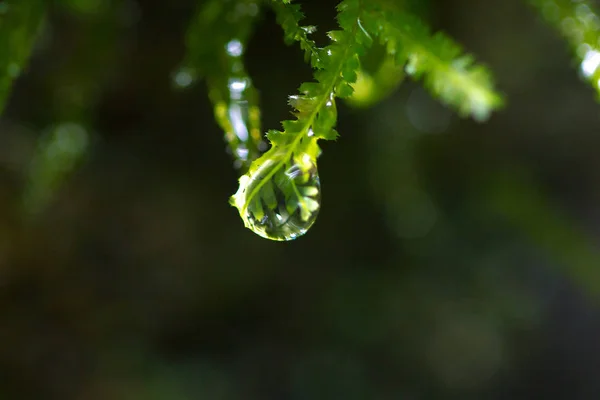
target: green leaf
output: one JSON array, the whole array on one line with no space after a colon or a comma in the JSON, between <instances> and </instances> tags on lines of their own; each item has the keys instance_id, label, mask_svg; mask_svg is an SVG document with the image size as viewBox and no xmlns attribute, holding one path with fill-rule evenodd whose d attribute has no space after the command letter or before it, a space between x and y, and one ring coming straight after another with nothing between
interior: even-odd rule
<instances>
[{"instance_id":1,"label":"green leaf","mask_svg":"<svg viewBox=\"0 0 600 400\"><path fill-rule=\"evenodd\" d=\"M576 1L564 0L529 0L532 5L537 8L546 20L558 30L567 41L573 52L578 60L580 73L594 89L600 100L600 15L594 6L594 2L583 0Z\"/></svg>"},{"instance_id":2,"label":"green leaf","mask_svg":"<svg viewBox=\"0 0 600 400\"><path fill-rule=\"evenodd\" d=\"M314 81L301 84L298 94L288 97L295 119L282 122L283 131L270 131L267 135L272 148L252 164L248 172L240 178L240 186L230 201L238 210L246 226L262 236L277 240L290 240L305 232L313 222L319 205L319 199L312 199L311 194L316 192L319 197L320 185L316 171L316 160L320 153L317 140L336 140L337 111L335 97L348 98L352 96L360 73L360 61L377 37L387 51L388 59L406 66L407 74L422 79L426 87L442 101L455 107L461 115L470 115L479 120L487 119L491 111L501 106L502 98L494 91L491 78L486 69L474 63L472 57L463 54L459 46L442 34L431 35L428 29L418 18L389 6L387 0L344 0L339 3L337 21L341 29L328 32L331 43L322 49L309 37L315 27L302 27L299 22L305 17L298 5L283 1L272 0L270 3L284 32L286 43L298 42L314 69ZM283 204L273 203L273 191L276 199L282 199ZM269 204L268 210L264 210L264 204Z\"/></svg>"},{"instance_id":3,"label":"green leaf","mask_svg":"<svg viewBox=\"0 0 600 400\"><path fill-rule=\"evenodd\" d=\"M436 97L446 104L455 108L461 116L470 116L479 121L487 120L493 110L503 107L503 97L495 90L491 75L485 67L474 63L473 57L464 54L460 46L440 31L432 36L428 27L418 18L405 11L392 7L384 0L376 0L380 8L369 14L367 27L379 26L378 30L372 34L379 34L381 41L387 45L388 53L396 58L397 63L401 65L406 64L406 73L416 79L422 79L425 87Z\"/></svg>"},{"instance_id":4,"label":"green leaf","mask_svg":"<svg viewBox=\"0 0 600 400\"><path fill-rule=\"evenodd\" d=\"M7 0L0 3L0 114L3 109L14 79L20 75L26 67L30 55L39 32L44 20L46 1L42 0Z\"/></svg>"},{"instance_id":5,"label":"green leaf","mask_svg":"<svg viewBox=\"0 0 600 400\"><path fill-rule=\"evenodd\" d=\"M290 0L282 2L277 0L272 0L270 3L276 15L277 21L284 31L284 41L288 44L298 41L302 50L305 52L305 61L310 62L312 66L316 68L320 66L321 57L318 49L314 41L308 37L317 30L315 26L301 26L300 21L304 19L304 15L301 10L299 4L290 4Z\"/></svg>"},{"instance_id":6,"label":"green leaf","mask_svg":"<svg viewBox=\"0 0 600 400\"><path fill-rule=\"evenodd\" d=\"M394 56L386 53L386 48L378 44L377 50L384 54L374 54L378 57L373 57L374 49L367 54L367 58L361 59L361 63L366 60L366 64L373 63L373 58L378 62L371 72L367 67L363 66L358 70L358 75L355 83L352 85L353 91L352 95L346 99L346 103L353 107L362 108L370 107L387 97L402 83L405 77L404 66L396 64Z\"/></svg>"},{"instance_id":7,"label":"green leaf","mask_svg":"<svg viewBox=\"0 0 600 400\"><path fill-rule=\"evenodd\" d=\"M336 96L349 96L352 90L351 84L356 81L359 65L357 54L364 53L371 41L360 25L360 18L362 2L358 0L344 0L338 7L338 22L342 30L329 32L331 44L320 50L305 35L299 25L302 15L298 6L275 1L271 3L278 14L278 20L289 38L300 42L317 60L311 64L316 70L314 74L315 82L303 83L300 87L298 95L290 96L289 103L293 108L296 119L282 122L283 132L270 131L267 136L273 147L251 165L249 172L240 178L240 187L230 201L237 208L246 226L262 236L278 240L295 238L298 233L289 235L290 231L303 233L314 221L319 206L320 190L315 161L321 152L317 144L318 139L333 140L338 136L334 128L337 122ZM276 230L280 235L273 234L275 221L259 221L253 207L259 198L262 205L270 195L268 187L274 184L275 191L283 193L284 205L270 211L287 225L286 230L283 223L278 225ZM284 214L299 218L287 220ZM304 226L304 230L293 228L291 226Z\"/></svg>"},{"instance_id":8,"label":"green leaf","mask_svg":"<svg viewBox=\"0 0 600 400\"><path fill-rule=\"evenodd\" d=\"M313 130L316 135L327 140L333 140L337 138L337 133L333 129L337 121L337 109L333 92L330 98L316 115L313 125Z\"/></svg>"},{"instance_id":9,"label":"green leaf","mask_svg":"<svg viewBox=\"0 0 600 400\"><path fill-rule=\"evenodd\" d=\"M69 122L59 124L44 132L39 139L36 151L33 156L27 172L27 183L23 197L23 206L26 214L33 216L42 210L49 203L60 184L84 158L90 143L90 136L88 131L80 124Z\"/></svg>"},{"instance_id":10,"label":"green leaf","mask_svg":"<svg viewBox=\"0 0 600 400\"><path fill-rule=\"evenodd\" d=\"M209 0L200 6L191 21L186 35L187 53L175 77L175 82L181 86L188 86L196 79L201 76L205 78L208 86L209 96L214 108L215 119L223 131L225 140L235 161L233 165L246 171L254 160L265 150L266 146L262 139L261 114L257 91L246 70L243 59L248 40L254 25L260 16L258 2L254 0Z\"/></svg>"}]
</instances>

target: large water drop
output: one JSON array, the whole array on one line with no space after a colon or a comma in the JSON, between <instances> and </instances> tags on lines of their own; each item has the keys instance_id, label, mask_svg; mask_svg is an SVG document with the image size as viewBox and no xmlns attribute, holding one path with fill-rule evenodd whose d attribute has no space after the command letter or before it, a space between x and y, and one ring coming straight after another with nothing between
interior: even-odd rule
<instances>
[{"instance_id":1,"label":"large water drop","mask_svg":"<svg viewBox=\"0 0 600 400\"><path fill-rule=\"evenodd\" d=\"M286 154L276 154L265 161L255 170L240 179L240 186L237 193L232 198L232 204L238 208L246 226L259 236L278 241L287 241L295 239L307 232L316 220L320 208L321 192L319 177L315 160L307 154L292 156L286 161Z\"/></svg>"}]
</instances>

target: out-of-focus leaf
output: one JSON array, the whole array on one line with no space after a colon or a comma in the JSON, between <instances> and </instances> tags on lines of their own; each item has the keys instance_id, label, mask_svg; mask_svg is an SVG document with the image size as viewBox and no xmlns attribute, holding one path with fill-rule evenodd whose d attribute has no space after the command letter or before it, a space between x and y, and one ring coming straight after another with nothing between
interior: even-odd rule
<instances>
[{"instance_id":1,"label":"out-of-focus leaf","mask_svg":"<svg viewBox=\"0 0 600 400\"><path fill-rule=\"evenodd\" d=\"M600 252L590 238L576 222L548 199L548 196L535 185L535 181L526 178L527 170L514 170L506 172L495 178L490 179L490 184L481 203L487 206L505 222L522 233L531 243L552 256L563 274L586 290L589 295L596 299L600 298Z\"/></svg>"},{"instance_id":2,"label":"out-of-focus leaf","mask_svg":"<svg viewBox=\"0 0 600 400\"><path fill-rule=\"evenodd\" d=\"M212 0L201 4L191 21L186 34L186 43L187 49L185 57L174 77L174 82L177 87L184 88L191 86L197 78L201 77L206 80L211 101L213 103L215 119L224 132L225 140L234 159L234 165L245 172L253 161L267 148L262 138L261 115L259 104L259 95L246 69L244 60L247 43L253 28L260 16L260 10L258 2L254 0Z\"/></svg>"},{"instance_id":3,"label":"out-of-focus leaf","mask_svg":"<svg viewBox=\"0 0 600 400\"><path fill-rule=\"evenodd\" d=\"M11 88L13 80L19 76L25 68L44 18L46 1L42 0L8 0L0 2L0 114L3 109Z\"/></svg>"},{"instance_id":4,"label":"out-of-focus leaf","mask_svg":"<svg viewBox=\"0 0 600 400\"><path fill-rule=\"evenodd\" d=\"M359 69L356 81L353 85L353 95L345 100L351 106L359 108L365 108L370 107L381 101L391 94L404 80L405 74L402 66L398 65L395 61L393 57L388 56L381 61L378 69L373 74L363 68Z\"/></svg>"},{"instance_id":5,"label":"out-of-focus leaf","mask_svg":"<svg viewBox=\"0 0 600 400\"><path fill-rule=\"evenodd\" d=\"M495 89L492 75L486 67L475 62L474 57L465 53L459 44L442 32L432 34L429 27L418 17L384 0L378 0L381 10L371 15L372 25L378 28L381 39L386 42L389 54L395 56L399 65L406 65L405 70L408 76L421 80L426 89L439 100L455 109L462 117L470 116L478 121L485 121L494 110L501 108L504 103L502 95Z\"/></svg>"},{"instance_id":6,"label":"out-of-focus leaf","mask_svg":"<svg viewBox=\"0 0 600 400\"><path fill-rule=\"evenodd\" d=\"M28 184L25 192L23 201L24 211L30 215L34 215L42 209L51 199L54 193L67 174L71 173L74 167L84 155L89 143L89 133L81 126L74 123L64 123L53 128L41 137L38 143L38 147L29 168Z\"/></svg>"},{"instance_id":7,"label":"out-of-focus leaf","mask_svg":"<svg viewBox=\"0 0 600 400\"><path fill-rule=\"evenodd\" d=\"M580 73L596 91L600 99L600 17L598 12L594 7L595 2L583 0L529 0L539 10L545 19L557 29L568 42L579 62Z\"/></svg>"}]
</instances>

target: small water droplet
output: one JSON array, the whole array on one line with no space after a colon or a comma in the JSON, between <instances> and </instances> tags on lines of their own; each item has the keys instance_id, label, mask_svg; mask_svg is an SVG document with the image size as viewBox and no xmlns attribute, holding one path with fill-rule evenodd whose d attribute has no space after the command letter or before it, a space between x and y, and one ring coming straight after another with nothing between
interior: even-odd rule
<instances>
[{"instance_id":1,"label":"small water droplet","mask_svg":"<svg viewBox=\"0 0 600 400\"><path fill-rule=\"evenodd\" d=\"M247 88L248 84L248 83L247 79L241 78L230 78L229 81L228 85L230 90L232 94L232 98L235 98L241 95L242 92Z\"/></svg>"},{"instance_id":2,"label":"small water droplet","mask_svg":"<svg viewBox=\"0 0 600 400\"><path fill-rule=\"evenodd\" d=\"M194 69L183 67L176 72L173 77L173 83L179 88L186 88L193 84L196 78Z\"/></svg>"},{"instance_id":3,"label":"small water droplet","mask_svg":"<svg viewBox=\"0 0 600 400\"><path fill-rule=\"evenodd\" d=\"M287 241L295 239L306 233L316 220L320 208L321 196L320 182L317 169L316 162L309 154L294 155L288 162L283 158L287 156L282 153L279 157L275 155L267 160L255 171L251 175L242 177L238 191L233 197L233 204L239 209L246 226L259 236L278 241Z\"/></svg>"},{"instance_id":4,"label":"small water droplet","mask_svg":"<svg viewBox=\"0 0 600 400\"><path fill-rule=\"evenodd\" d=\"M311 34L315 33L317 28L315 27L317 26L303 26L299 28L305 32L305 33L310 35Z\"/></svg>"},{"instance_id":5,"label":"small water droplet","mask_svg":"<svg viewBox=\"0 0 600 400\"><path fill-rule=\"evenodd\" d=\"M226 48L227 54L233 57L238 57L242 55L244 50L243 44L238 40L237 39L233 39L226 44Z\"/></svg>"},{"instance_id":6,"label":"small water droplet","mask_svg":"<svg viewBox=\"0 0 600 400\"><path fill-rule=\"evenodd\" d=\"M585 78L589 78L594 75L596 71L600 65L600 53L596 50L592 49L587 51L580 66L582 72Z\"/></svg>"},{"instance_id":7,"label":"small water droplet","mask_svg":"<svg viewBox=\"0 0 600 400\"><path fill-rule=\"evenodd\" d=\"M262 139L260 120L260 110L258 106L257 93L250 78L245 74L228 78L226 85L221 86L213 81L209 85L210 97L213 102L215 119L224 132L224 136L231 154L235 160L235 167L247 170L252 162L260 156L266 149L266 144Z\"/></svg>"},{"instance_id":8,"label":"small water droplet","mask_svg":"<svg viewBox=\"0 0 600 400\"><path fill-rule=\"evenodd\" d=\"M266 142L261 140L261 141L258 142L257 147L260 152L263 152L267 150L268 148L268 146Z\"/></svg>"}]
</instances>

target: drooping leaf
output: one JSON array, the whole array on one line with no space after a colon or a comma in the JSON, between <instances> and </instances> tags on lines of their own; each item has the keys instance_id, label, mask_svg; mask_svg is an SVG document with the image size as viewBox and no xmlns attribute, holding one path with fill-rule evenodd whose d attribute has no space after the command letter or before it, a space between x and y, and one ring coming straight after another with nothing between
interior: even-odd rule
<instances>
[{"instance_id":1,"label":"drooping leaf","mask_svg":"<svg viewBox=\"0 0 600 400\"><path fill-rule=\"evenodd\" d=\"M493 110L501 106L503 100L494 90L490 75L484 67L475 64L472 57L463 54L459 46L442 34L431 35L427 27L416 17L390 6L386 0L344 0L339 3L337 21L340 29L329 32L330 44L320 49L309 36L315 27L299 25L304 17L298 4L280 0L271 0L270 4L276 12L278 23L282 26L287 43L298 42L314 70L314 81L300 84L299 93L288 98L295 119L282 122L283 131L270 130L267 136L271 144L271 149L251 165L248 173L241 177L238 191L229 200L238 210L246 226L262 236L277 240L290 240L305 232L310 226L318 209L316 199L306 200L307 194L320 189L320 183L298 190L300 183L294 178L289 177L289 171L295 170L317 182L316 161L320 151L317 143L318 139L333 140L339 135L335 129L337 118L336 98L352 98L361 70L361 57L365 56L376 38L385 46L388 55L400 65L407 64L406 74L422 79L426 87L439 99L457 109L461 115L470 115L479 120L485 120ZM277 206L272 200L271 188L279 194Z\"/></svg>"},{"instance_id":2,"label":"drooping leaf","mask_svg":"<svg viewBox=\"0 0 600 400\"><path fill-rule=\"evenodd\" d=\"M298 7L277 2L274 6L287 35L305 46L309 54L315 54L317 59L312 62L315 81L301 84L298 95L289 97L296 119L282 122L283 131L270 131L268 137L272 146L270 150L252 164L248 173L241 177L238 192L231 197L231 204L237 208L246 226L262 236L277 240L291 240L304 233L313 223L320 205L320 185L315 161L321 152L317 144L318 139L332 140L338 136L334 128L337 122L336 97L347 97L351 92L351 84L355 82L359 65L357 61L358 54L363 54L372 42L370 35L360 27L360 16L365 6L361 0L345 0L338 5L338 23L342 29L328 33L332 43L322 49L317 49L314 43L292 26L297 25L302 16ZM270 198L271 183L280 195L281 202L277 206L261 213ZM258 197L260 205L255 210ZM292 15L295 22L289 22Z\"/></svg>"},{"instance_id":3,"label":"drooping leaf","mask_svg":"<svg viewBox=\"0 0 600 400\"><path fill-rule=\"evenodd\" d=\"M187 53L185 59L174 77L176 85L183 87L189 86L200 77L205 78L213 107L215 119L224 132L224 137L236 167L246 171L250 165L265 150L266 144L262 141L261 115L257 91L245 67L243 58L252 29L260 14L259 3L255 0L210 0L201 4L192 19L186 35Z\"/></svg>"}]
</instances>

